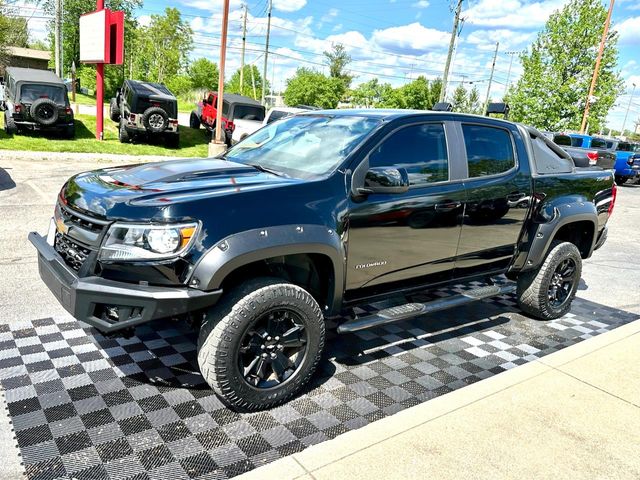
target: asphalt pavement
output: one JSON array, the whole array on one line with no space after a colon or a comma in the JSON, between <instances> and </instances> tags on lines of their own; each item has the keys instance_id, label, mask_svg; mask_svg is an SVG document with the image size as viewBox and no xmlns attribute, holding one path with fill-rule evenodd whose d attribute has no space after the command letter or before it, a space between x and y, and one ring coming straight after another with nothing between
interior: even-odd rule
<instances>
[{"instance_id":1,"label":"asphalt pavement","mask_svg":"<svg viewBox=\"0 0 640 480\"><path fill-rule=\"evenodd\" d=\"M24 320L67 315L39 278L35 251L26 238L30 231L46 232L57 194L67 178L76 173L98 167L131 163L131 158L116 160L103 158L97 159L88 154L67 159L60 155L49 159L45 153L40 159L16 158L10 153L0 153L0 325ZM614 212L609 224L609 238L605 245L583 264L583 276L578 297L625 311L640 314L640 270L637 266L640 255L640 185L620 186ZM0 479L14 479L23 474L8 418L0 412L0 448L3 453L3 463L0 469Z\"/></svg>"}]
</instances>

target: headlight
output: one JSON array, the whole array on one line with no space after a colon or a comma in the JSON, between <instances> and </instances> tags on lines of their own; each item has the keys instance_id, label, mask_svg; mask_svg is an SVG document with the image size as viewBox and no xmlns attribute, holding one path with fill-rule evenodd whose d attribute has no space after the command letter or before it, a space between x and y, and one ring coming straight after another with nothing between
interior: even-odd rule
<instances>
[{"instance_id":1,"label":"headlight","mask_svg":"<svg viewBox=\"0 0 640 480\"><path fill-rule=\"evenodd\" d=\"M105 240L100 250L99 260L157 260L175 257L185 252L191 245L196 235L198 224L193 223L174 225L146 225L120 224L116 223L110 227Z\"/></svg>"}]
</instances>

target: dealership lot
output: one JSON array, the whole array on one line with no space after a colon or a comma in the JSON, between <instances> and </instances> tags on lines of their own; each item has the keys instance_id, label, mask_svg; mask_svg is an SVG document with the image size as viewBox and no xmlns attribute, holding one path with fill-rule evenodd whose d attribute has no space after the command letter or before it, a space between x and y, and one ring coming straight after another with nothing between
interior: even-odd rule
<instances>
[{"instance_id":1,"label":"dealership lot","mask_svg":"<svg viewBox=\"0 0 640 480\"><path fill-rule=\"evenodd\" d=\"M120 341L82 333L81 327L66 314L38 278L35 253L25 238L30 230L45 231L57 193L65 179L76 172L114 163L89 159L45 159L38 161L15 159L9 154L0 158L0 354L0 371L17 440L12 439L4 417L0 422L4 451L17 461L17 442L30 477L125 478L138 474L151 477L172 475L176 478L228 478L448 392L476 382L634 320L640 315L640 272L635 267L640 250L636 244L640 185L620 187L607 244L585 263L581 287L571 316L545 324L521 316L509 296L425 319L335 340L311 390L294 402L267 413L240 416L224 408L190 367L194 354L193 335L182 327L167 323L139 331L133 339ZM27 355L25 362L14 360Z\"/></svg>"}]
</instances>

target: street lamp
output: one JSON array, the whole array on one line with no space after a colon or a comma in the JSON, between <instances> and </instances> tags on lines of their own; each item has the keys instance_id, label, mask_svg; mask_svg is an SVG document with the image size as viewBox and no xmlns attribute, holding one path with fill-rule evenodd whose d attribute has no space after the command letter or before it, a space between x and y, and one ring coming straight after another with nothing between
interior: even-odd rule
<instances>
[{"instance_id":1,"label":"street lamp","mask_svg":"<svg viewBox=\"0 0 640 480\"><path fill-rule=\"evenodd\" d=\"M621 132L621 136L624 136L625 128L627 119L632 102L636 86L636 84L632 83L633 88L630 97L628 105L623 122Z\"/></svg>"}]
</instances>

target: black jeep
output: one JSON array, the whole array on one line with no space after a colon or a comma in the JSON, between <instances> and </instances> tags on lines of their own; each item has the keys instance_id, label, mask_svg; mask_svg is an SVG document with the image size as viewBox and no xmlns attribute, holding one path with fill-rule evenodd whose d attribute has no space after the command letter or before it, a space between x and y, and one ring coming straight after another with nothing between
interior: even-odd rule
<instances>
[{"instance_id":1,"label":"black jeep","mask_svg":"<svg viewBox=\"0 0 640 480\"><path fill-rule=\"evenodd\" d=\"M0 103L4 111L4 121L5 131L11 135L23 130L51 131L59 133L66 138L73 138L75 134L75 128L73 112L69 103L66 87L61 79L52 72L41 70L13 67L7 67L3 98L0 98Z\"/></svg>"},{"instance_id":2,"label":"black jeep","mask_svg":"<svg viewBox=\"0 0 640 480\"><path fill-rule=\"evenodd\" d=\"M163 137L167 146L174 148L179 147L179 135L177 115L177 99L167 87L161 84L130 80L125 80L123 86L117 91L117 96L110 100L110 119L119 123L119 141L125 143L142 134L148 136Z\"/></svg>"}]
</instances>

